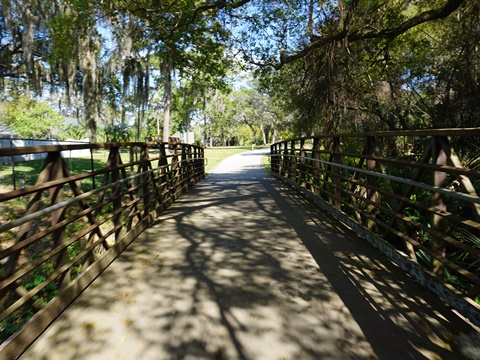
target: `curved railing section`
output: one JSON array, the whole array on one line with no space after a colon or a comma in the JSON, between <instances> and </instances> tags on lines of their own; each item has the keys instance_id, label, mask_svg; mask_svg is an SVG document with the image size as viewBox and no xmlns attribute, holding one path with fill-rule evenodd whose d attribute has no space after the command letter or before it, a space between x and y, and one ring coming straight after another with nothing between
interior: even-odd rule
<instances>
[{"instance_id":1,"label":"curved railing section","mask_svg":"<svg viewBox=\"0 0 480 360\"><path fill-rule=\"evenodd\" d=\"M2 165L0 176L0 221L0 333L3 343L0 352L7 355L16 355L23 344L28 344L82 291L114 260L116 256L144 230L161 212L190 187L204 178L204 148L174 142L168 144L156 143L123 143L46 146L0 149L0 156L10 161L11 165ZM44 160L17 162L28 155L44 153Z\"/></svg>"},{"instance_id":2,"label":"curved railing section","mask_svg":"<svg viewBox=\"0 0 480 360\"><path fill-rule=\"evenodd\" d=\"M276 143L271 146L271 164L272 174L304 193L386 254L425 286L435 292L476 324L480 325L480 156L480 128L341 134L292 139Z\"/></svg>"}]
</instances>

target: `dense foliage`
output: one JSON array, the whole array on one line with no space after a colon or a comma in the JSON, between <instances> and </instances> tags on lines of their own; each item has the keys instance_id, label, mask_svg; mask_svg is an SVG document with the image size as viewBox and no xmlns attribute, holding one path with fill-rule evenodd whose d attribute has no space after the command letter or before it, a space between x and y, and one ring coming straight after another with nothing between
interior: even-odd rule
<instances>
[{"instance_id":1,"label":"dense foliage","mask_svg":"<svg viewBox=\"0 0 480 360\"><path fill-rule=\"evenodd\" d=\"M6 103L0 107L0 111L4 124L12 128L17 136L24 138L38 138L49 139L57 137L57 131L64 126L64 118L50 107L48 104L24 97L20 97Z\"/></svg>"},{"instance_id":2,"label":"dense foliage","mask_svg":"<svg viewBox=\"0 0 480 360\"><path fill-rule=\"evenodd\" d=\"M239 44L250 44L242 49L245 56L260 66L255 69L264 89L279 102L294 119L292 131L307 135L324 132L384 130L438 127L471 127L480 125L480 96L479 89L480 53L478 48L480 32L480 3L476 1L337 1L296 1L292 2L272 1L244 12L242 20L249 24L238 37ZM266 35L257 43L251 32Z\"/></svg>"},{"instance_id":3,"label":"dense foliage","mask_svg":"<svg viewBox=\"0 0 480 360\"><path fill-rule=\"evenodd\" d=\"M129 129L130 138L142 140L168 136L178 130L190 130L196 125L202 139L213 138L222 143L230 142L228 132L242 133L245 128L250 142L269 141L265 133L287 129L289 134L309 134L323 132L440 127L477 127L480 109L479 78L480 3L475 0L401 0L391 1L329 0L259 1L247 0L203 1L101 0L16 0L0 2L0 86L4 93L3 102L10 102L9 93L15 92L49 105L64 116L77 119L92 141L104 141L114 129ZM257 76L259 86L251 85L241 92L233 83L240 65ZM234 112L223 112L219 117L217 102L222 97L233 101ZM231 96L232 86L238 90Z\"/></svg>"},{"instance_id":4,"label":"dense foliage","mask_svg":"<svg viewBox=\"0 0 480 360\"><path fill-rule=\"evenodd\" d=\"M225 88L225 77L231 62L225 55L225 32L216 17L218 8L198 10L199 1L136 1L44 0L1 2L0 41L0 85L6 94L12 91L20 92L27 96L46 99L64 115L78 118L81 126L86 129L91 141L97 140L98 125L123 128L133 126L136 139L160 136L160 128L145 130L145 124L151 116L157 121L161 113L167 119L163 126L168 137L170 105L173 90L190 84L190 91L200 98L207 88Z\"/></svg>"}]
</instances>

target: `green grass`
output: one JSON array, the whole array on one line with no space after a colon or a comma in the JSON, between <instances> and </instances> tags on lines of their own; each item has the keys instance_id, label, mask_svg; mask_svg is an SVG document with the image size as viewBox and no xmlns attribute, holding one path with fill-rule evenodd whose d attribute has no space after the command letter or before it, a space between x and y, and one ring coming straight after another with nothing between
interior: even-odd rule
<instances>
[{"instance_id":1,"label":"green grass","mask_svg":"<svg viewBox=\"0 0 480 360\"><path fill-rule=\"evenodd\" d=\"M29 186L34 185L45 161L44 158L40 160L33 160L14 163L15 175L15 184L18 188L22 186ZM79 174L91 171L91 161L90 157L84 157L80 158L65 158L64 160L73 175ZM2 164L0 167L0 184L2 192L12 190L14 186L13 182L14 178L12 172L12 164ZM95 152L93 158L93 165L95 170L104 168L108 158L108 152L101 150ZM122 153L122 159L127 158Z\"/></svg>"},{"instance_id":2,"label":"green grass","mask_svg":"<svg viewBox=\"0 0 480 360\"><path fill-rule=\"evenodd\" d=\"M18 162L14 163L15 175L15 184L17 189L23 186L31 186L35 184L39 174L45 161L46 160L42 159L40 160L33 160ZM92 171L92 167L91 158L89 157L69 158L63 158L72 175L81 174ZM12 191L14 187L14 177L12 173L12 164L0 164L0 192ZM105 169L109 154L108 150L96 150L93 155L93 170ZM127 152L121 152L122 163L128 163L130 160L130 154ZM101 182L102 176L100 176L95 180Z\"/></svg>"}]
</instances>

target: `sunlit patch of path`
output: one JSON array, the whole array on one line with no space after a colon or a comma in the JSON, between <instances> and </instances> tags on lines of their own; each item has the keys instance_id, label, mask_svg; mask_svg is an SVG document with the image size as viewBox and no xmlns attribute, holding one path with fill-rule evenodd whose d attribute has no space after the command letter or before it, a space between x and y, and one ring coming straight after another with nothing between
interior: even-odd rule
<instances>
[{"instance_id":1,"label":"sunlit patch of path","mask_svg":"<svg viewBox=\"0 0 480 360\"><path fill-rule=\"evenodd\" d=\"M336 221L311 206L295 193L267 175L260 163L265 149L234 156L219 164L205 181L197 185L175 203L123 253L75 302L24 355L24 359L314 359L461 359L455 346L455 336L471 329L437 298L419 287L381 254Z\"/></svg>"}]
</instances>

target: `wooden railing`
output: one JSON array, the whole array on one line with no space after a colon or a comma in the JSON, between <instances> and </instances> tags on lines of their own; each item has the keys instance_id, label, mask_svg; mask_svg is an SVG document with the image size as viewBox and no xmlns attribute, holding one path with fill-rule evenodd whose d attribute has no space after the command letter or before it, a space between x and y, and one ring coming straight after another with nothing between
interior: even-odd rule
<instances>
[{"instance_id":1,"label":"wooden railing","mask_svg":"<svg viewBox=\"0 0 480 360\"><path fill-rule=\"evenodd\" d=\"M1 221L0 226L0 333L3 341L13 333L16 333L0 346L0 357L17 355L21 348L20 344L28 344L132 241L167 207L179 196L197 182L204 178L204 149L195 146L171 142L167 148L162 143L119 143L33 147L0 149L0 156L13 158L17 155L48 153L35 183L26 183L22 189L14 189L0 194ZM62 157L82 149L91 151L91 156L84 159L70 159ZM20 177L17 170L16 179Z\"/></svg>"},{"instance_id":2,"label":"wooden railing","mask_svg":"<svg viewBox=\"0 0 480 360\"><path fill-rule=\"evenodd\" d=\"M480 326L480 221L480 128L467 129L447 129L369 133L339 134L287 140L271 145L271 165L273 174L304 193L390 257L425 286L435 292L475 323Z\"/></svg>"}]
</instances>

